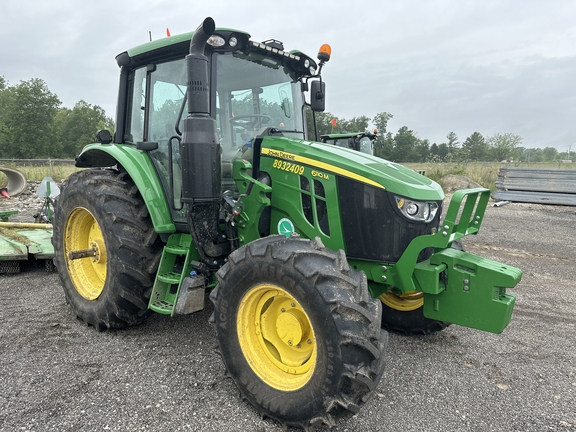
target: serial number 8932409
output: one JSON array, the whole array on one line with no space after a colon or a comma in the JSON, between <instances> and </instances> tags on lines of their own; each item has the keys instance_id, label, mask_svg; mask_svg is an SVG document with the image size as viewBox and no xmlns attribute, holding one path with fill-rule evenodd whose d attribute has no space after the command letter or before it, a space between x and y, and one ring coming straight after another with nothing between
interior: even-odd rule
<instances>
[{"instance_id":1,"label":"serial number 8932409","mask_svg":"<svg viewBox=\"0 0 576 432\"><path fill-rule=\"evenodd\" d=\"M304 171L304 166L281 160L275 159L273 163L273 167L279 169L286 171L292 172L299 175L302 175Z\"/></svg>"}]
</instances>

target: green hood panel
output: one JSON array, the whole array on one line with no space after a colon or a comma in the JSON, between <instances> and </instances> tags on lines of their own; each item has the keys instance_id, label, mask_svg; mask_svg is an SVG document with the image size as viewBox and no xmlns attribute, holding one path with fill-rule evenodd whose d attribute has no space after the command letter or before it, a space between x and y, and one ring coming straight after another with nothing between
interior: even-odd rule
<instances>
[{"instance_id":1,"label":"green hood panel","mask_svg":"<svg viewBox=\"0 0 576 432\"><path fill-rule=\"evenodd\" d=\"M327 144L286 137L264 137L262 143L261 155L283 159L311 166L318 169L351 178L361 182L384 188L390 192L417 200L441 200L445 197L440 185L424 176L402 165L360 152Z\"/></svg>"}]
</instances>

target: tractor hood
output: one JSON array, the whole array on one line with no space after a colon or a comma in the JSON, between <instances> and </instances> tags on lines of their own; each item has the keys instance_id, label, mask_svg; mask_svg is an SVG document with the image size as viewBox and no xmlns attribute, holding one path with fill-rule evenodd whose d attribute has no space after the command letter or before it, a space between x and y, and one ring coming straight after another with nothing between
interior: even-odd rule
<instances>
[{"instance_id":1,"label":"tractor hood","mask_svg":"<svg viewBox=\"0 0 576 432\"><path fill-rule=\"evenodd\" d=\"M261 146L261 155L281 159L308 166L321 172L342 176L383 189L395 194L421 201L434 201L443 200L444 194L440 185L415 171L402 165L360 152L327 144L286 137L268 137L263 138Z\"/></svg>"}]
</instances>

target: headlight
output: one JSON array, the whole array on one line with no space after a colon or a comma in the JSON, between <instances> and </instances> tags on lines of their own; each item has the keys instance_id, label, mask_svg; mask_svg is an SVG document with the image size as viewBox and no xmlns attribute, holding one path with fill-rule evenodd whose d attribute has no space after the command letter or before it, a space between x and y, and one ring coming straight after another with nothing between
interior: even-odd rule
<instances>
[{"instance_id":1,"label":"headlight","mask_svg":"<svg viewBox=\"0 0 576 432\"><path fill-rule=\"evenodd\" d=\"M210 36L207 41L208 44L214 47L220 47L225 45L225 40L220 36L215 34L211 36Z\"/></svg>"},{"instance_id":2,"label":"headlight","mask_svg":"<svg viewBox=\"0 0 576 432\"><path fill-rule=\"evenodd\" d=\"M433 220L437 212L439 207L437 203L433 201L426 201L426 202L411 200L411 199L398 196L395 196L397 206L403 215L410 219L421 222L429 222Z\"/></svg>"}]
</instances>

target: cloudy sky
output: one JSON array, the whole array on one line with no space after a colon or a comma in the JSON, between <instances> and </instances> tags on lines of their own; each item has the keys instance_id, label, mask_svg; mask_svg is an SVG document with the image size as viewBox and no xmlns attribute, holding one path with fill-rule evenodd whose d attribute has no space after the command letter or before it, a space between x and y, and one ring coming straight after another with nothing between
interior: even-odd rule
<instances>
[{"instance_id":1,"label":"cloudy sky","mask_svg":"<svg viewBox=\"0 0 576 432\"><path fill-rule=\"evenodd\" d=\"M0 74L12 85L33 78L42 78L65 106L71 108L80 100L103 107L110 117L114 116L119 71L114 59L118 53L149 40L149 31L154 39L165 37L167 27L172 35L194 30L206 16L213 16L217 26L246 30L257 42L272 38L283 41L287 50L298 49L314 56L321 44L328 43L332 46L332 58L325 68L323 75L328 87L327 110L339 117L348 119L362 115L371 117L384 110L394 115L387 130L395 132L404 125L432 143L446 142L446 135L453 130L462 142L476 130L486 136L510 132L522 136L524 147L556 147L559 151L576 150L576 1L572 0L341 0L305 2L246 0L170 0L98 0L0 0Z\"/></svg>"}]
</instances>

